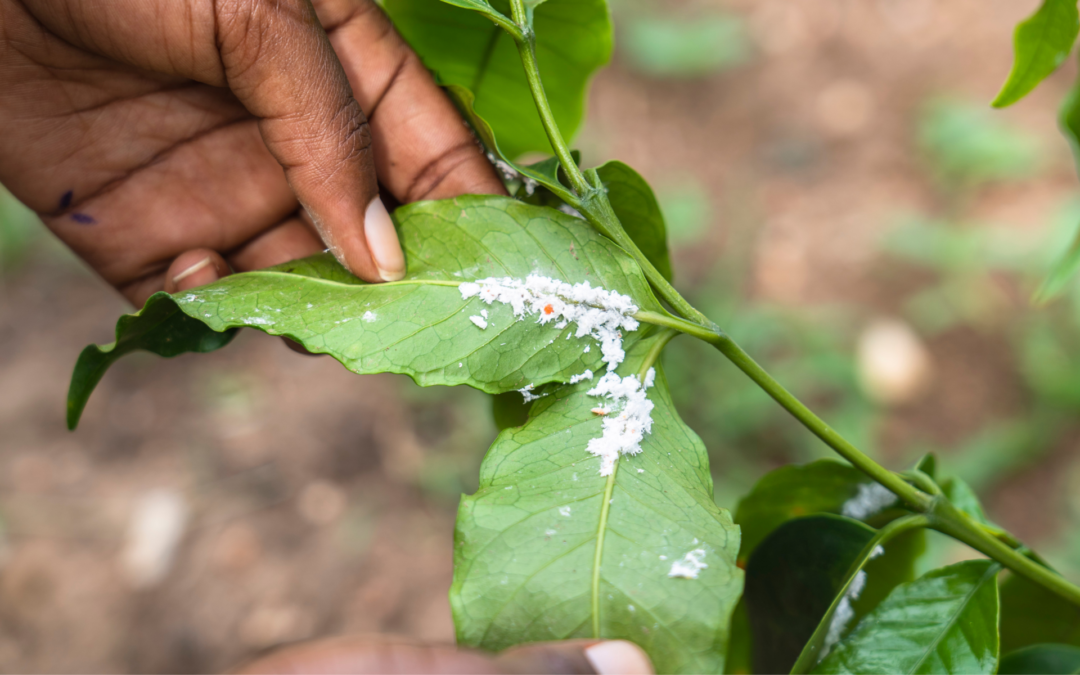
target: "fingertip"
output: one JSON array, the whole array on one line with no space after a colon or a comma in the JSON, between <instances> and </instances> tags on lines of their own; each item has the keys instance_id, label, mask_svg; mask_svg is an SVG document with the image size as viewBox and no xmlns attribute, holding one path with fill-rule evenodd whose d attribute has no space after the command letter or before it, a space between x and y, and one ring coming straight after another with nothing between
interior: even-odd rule
<instances>
[{"instance_id":1,"label":"fingertip","mask_svg":"<svg viewBox=\"0 0 1080 675\"><path fill-rule=\"evenodd\" d=\"M381 281L397 281L404 278L406 272L404 255L396 229L388 212L380 197L375 196L366 208L363 227L366 241Z\"/></svg>"},{"instance_id":2,"label":"fingertip","mask_svg":"<svg viewBox=\"0 0 1080 675\"><path fill-rule=\"evenodd\" d=\"M584 650L587 659L599 675L653 675L655 671L648 657L642 649L634 643L623 640L609 640L592 645Z\"/></svg>"},{"instance_id":3,"label":"fingertip","mask_svg":"<svg viewBox=\"0 0 1080 675\"><path fill-rule=\"evenodd\" d=\"M185 252L176 257L166 272L164 284L164 291L174 293L205 285L212 283L229 274L229 267L220 254L209 249L196 249Z\"/></svg>"}]
</instances>

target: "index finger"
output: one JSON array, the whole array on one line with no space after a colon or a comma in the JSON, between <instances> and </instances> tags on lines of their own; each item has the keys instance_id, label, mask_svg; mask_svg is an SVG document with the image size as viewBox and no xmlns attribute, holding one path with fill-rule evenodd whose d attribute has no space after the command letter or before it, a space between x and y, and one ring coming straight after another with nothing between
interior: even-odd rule
<instances>
[{"instance_id":1,"label":"index finger","mask_svg":"<svg viewBox=\"0 0 1080 675\"><path fill-rule=\"evenodd\" d=\"M372 0L314 0L314 6L351 84L354 95L367 115L371 127L376 171L381 183L402 203L428 199L442 199L470 193L483 194L505 194L504 187L476 140L447 96L442 92L416 55L398 34L383 11Z\"/></svg>"}]
</instances>

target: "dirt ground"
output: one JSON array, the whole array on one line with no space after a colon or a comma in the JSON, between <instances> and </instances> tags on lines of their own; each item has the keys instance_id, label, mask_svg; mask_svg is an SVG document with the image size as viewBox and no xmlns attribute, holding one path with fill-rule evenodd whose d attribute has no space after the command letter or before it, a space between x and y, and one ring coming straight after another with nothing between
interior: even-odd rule
<instances>
[{"instance_id":1,"label":"dirt ground","mask_svg":"<svg viewBox=\"0 0 1080 675\"><path fill-rule=\"evenodd\" d=\"M422 392L402 378L353 376L330 359L298 356L275 339L248 331L222 352L164 360L142 355L123 360L105 377L74 434L62 426L69 371L83 345L109 341L116 316L127 309L110 288L49 247L38 247L32 257L0 280L0 670L28 672L207 672L220 670L280 643L340 633L394 633L441 641L454 639L448 602L455 495L469 485L483 450L494 436L482 396ZM896 211L943 209L911 135L919 104L938 93L989 102L1009 68L1012 26L1038 3L1034 0L731 0L715 4L746 17L755 56L746 65L705 78L667 82L635 73L619 59L597 78L582 144L587 162L618 157L665 189L689 175L706 188L713 216L705 242L675 251L682 279L698 279L737 222L754 228L751 293L755 299L800 307L853 302L885 315L896 311L898 281L876 275L876 241ZM924 401L890 413L881 432L886 451L921 433L947 444L1023 404L1016 375L993 336L960 330L930 343L938 374ZM972 210L980 219L1024 230L1041 230L1056 205L1078 189L1066 148L1054 127L1054 110L1075 70L1071 64L1003 118L1044 139L1050 169L1036 179L981 191ZM989 509L1002 524L1035 541L1055 535L1063 492L1076 444L1064 443L1041 465L1007 479L995 492ZM150 511L183 531L165 569L151 569L130 550L134 517Z\"/></svg>"}]
</instances>

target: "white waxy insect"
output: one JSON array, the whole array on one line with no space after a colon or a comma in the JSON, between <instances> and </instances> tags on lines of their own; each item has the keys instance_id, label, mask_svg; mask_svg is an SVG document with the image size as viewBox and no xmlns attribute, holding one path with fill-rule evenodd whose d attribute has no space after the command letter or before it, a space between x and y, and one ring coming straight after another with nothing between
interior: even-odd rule
<instances>
[{"instance_id":1,"label":"white waxy insect","mask_svg":"<svg viewBox=\"0 0 1080 675\"><path fill-rule=\"evenodd\" d=\"M706 551L700 547L689 552L680 560L675 561L672 565L667 577L676 578L697 579L699 572L703 569L708 568L708 564L704 562Z\"/></svg>"},{"instance_id":2,"label":"white waxy insect","mask_svg":"<svg viewBox=\"0 0 1080 675\"><path fill-rule=\"evenodd\" d=\"M541 325L553 322L560 329L573 322L577 327L574 336L598 341L608 371L587 395L605 398L611 401L591 410L594 414L604 417L602 437L590 439L587 448L589 453L600 458L600 476L612 475L616 461L621 454L640 454L643 438L651 432L653 404L645 393L655 382L655 370L650 368L642 381L633 375L620 377L613 372L626 358L623 342L624 331L635 331L640 325L633 315L639 310L630 297L586 282L573 284L531 273L525 280L510 278L489 278L461 284L458 289L463 299L477 297L487 305L497 302L510 306L517 321L533 315ZM530 384L519 390L526 403L541 397L533 393L534 385ZM591 369L570 378L570 385L595 377ZM469 319L482 330L487 328L486 310L479 315ZM587 344L583 352L591 351Z\"/></svg>"}]
</instances>

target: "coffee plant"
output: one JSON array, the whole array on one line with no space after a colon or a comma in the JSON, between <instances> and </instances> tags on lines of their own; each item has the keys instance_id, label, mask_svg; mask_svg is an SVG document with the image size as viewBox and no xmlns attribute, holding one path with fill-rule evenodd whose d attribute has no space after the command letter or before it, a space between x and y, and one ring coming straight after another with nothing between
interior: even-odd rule
<instances>
[{"instance_id":1,"label":"coffee plant","mask_svg":"<svg viewBox=\"0 0 1080 675\"><path fill-rule=\"evenodd\" d=\"M961 480L939 476L932 455L905 471L886 470L852 445L779 384L724 331L685 300L672 284L664 220L650 186L630 166L614 161L586 169L567 142L581 123L588 81L612 53L612 28L605 0L384 0L384 9L458 105L513 196L472 196L400 206L393 215L407 259L408 276L397 283L366 284L347 272L329 253L224 279L183 293L154 295L138 313L120 317L112 345L86 347L75 368L68 401L68 425L74 429L92 390L114 360L138 349L168 357L223 348L243 326L290 338L314 353L328 354L357 374L401 372L422 385L467 385L492 394L501 431L483 460L478 491L461 500L456 528L451 601L459 644L495 651L524 642L573 638L622 638L640 644L663 673L779 672L808 673L1071 673L1080 671L1080 590L1014 537L988 520L972 491ZM781 468L765 476L731 512L715 504L706 450L675 410L659 358L671 341L682 334L712 345L843 459ZM1064 61L1080 28L1075 0L1047 0L1015 33L1015 67L994 105L1018 101ZM950 536L985 556L914 575L928 529ZM1080 263L1078 242L1049 277L1039 296L1050 299ZM1079 88L1066 101L1061 120L1070 140L1080 149ZM548 158L525 166L517 158L540 153Z\"/></svg>"}]
</instances>

